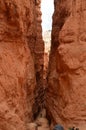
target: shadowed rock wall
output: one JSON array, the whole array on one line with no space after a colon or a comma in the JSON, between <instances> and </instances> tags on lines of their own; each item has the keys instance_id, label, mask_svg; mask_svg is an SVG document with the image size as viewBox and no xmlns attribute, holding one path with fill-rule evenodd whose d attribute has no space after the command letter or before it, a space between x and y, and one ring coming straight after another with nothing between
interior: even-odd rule
<instances>
[{"instance_id":1,"label":"shadowed rock wall","mask_svg":"<svg viewBox=\"0 0 86 130\"><path fill-rule=\"evenodd\" d=\"M33 27L33 32L35 35L35 45L33 51L34 51L33 55L34 53L34 59L35 71L36 81L37 85L36 85L34 93L35 99L35 105L34 103L33 108L34 118L36 118L40 110L43 108L44 104L44 95L43 80L43 74L44 58L44 43L42 39L42 32L41 21L42 23L41 16L42 14L40 10L41 10L41 0L36 0L35 3L35 10L36 8L35 13L35 31Z\"/></svg>"},{"instance_id":2,"label":"shadowed rock wall","mask_svg":"<svg viewBox=\"0 0 86 130\"><path fill-rule=\"evenodd\" d=\"M71 125L77 124L75 125L86 123L86 1L84 0L54 0L55 7L55 11L53 17L52 41L52 42L50 58L49 66L48 81L48 88L47 93L46 104L48 115L51 119L51 121L54 124L58 123L62 124L66 127L73 126Z\"/></svg>"}]
</instances>

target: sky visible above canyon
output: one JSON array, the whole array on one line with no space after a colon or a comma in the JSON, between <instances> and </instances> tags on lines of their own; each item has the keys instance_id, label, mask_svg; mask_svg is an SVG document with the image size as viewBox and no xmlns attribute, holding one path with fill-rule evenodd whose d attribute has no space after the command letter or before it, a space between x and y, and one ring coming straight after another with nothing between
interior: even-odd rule
<instances>
[{"instance_id":1,"label":"sky visible above canyon","mask_svg":"<svg viewBox=\"0 0 86 130\"><path fill-rule=\"evenodd\" d=\"M54 0L42 0L41 6L42 16L42 26L43 32L48 31L46 30L51 30L52 28L52 17L54 10Z\"/></svg>"}]
</instances>

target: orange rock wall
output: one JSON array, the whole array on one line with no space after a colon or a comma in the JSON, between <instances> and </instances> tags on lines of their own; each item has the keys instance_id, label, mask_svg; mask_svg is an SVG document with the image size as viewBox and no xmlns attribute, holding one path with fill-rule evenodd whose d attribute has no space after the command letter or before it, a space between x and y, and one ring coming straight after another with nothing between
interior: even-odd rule
<instances>
[{"instance_id":1,"label":"orange rock wall","mask_svg":"<svg viewBox=\"0 0 86 130\"><path fill-rule=\"evenodd\" d=\"M41 47L37 48L37 45L41 46L40 44L42 44L42 52L43 54L43 43L41 35L41 21L39 18L41 15L38 16L38 11L37 13L38 6L36 2L39 2L40 5L40 1L36 0L0 0L0 130L26 130L27 128L27 124L31 121L33 120L34 111L33 110L36 104L35 103L35 90L37 85L35 73L36 73L37 69L35 66L36 63L36 65L40 63L40 60L42 60L40 65L39 66L43 65L43 61L42 58L44 57L38 57L38 60L35 51L40 52L40 48ZM40 21L37 25L38 20ZM42 72L42 68L40 71ZM41 38L37 37L40 36ZM39 12L40 13L40 9Z\"/></svg>"},{"instance_id":2,"label":"orange rock wall","mask_svg":"<svg viewBox=\"0 0 86 130\"><path fill-rule=\"evenodd\" d=\"M44 59L44 43L42 39L42 32L41 21L42 23L41 17L42 13L40 12L41 8L41 0L36 0L35 7L36 5L36 41L34 50L35 58L35 66L36 74L35 72L36 76L36 81L37 83L35 91L35 104L34 104L36 107L37 108L33 107L35 108L34 111L36 114L36 116L38 112L42 109L44 101L44 97L43 90L44 92L43 85L43 73Z\"/></svg>"},{"instance_id":3,"label":"orange rock wall","mask_svg":"<svg viewBox=\"0 0 86 130\"><path fill-rule=\"evenodd\" d=\"M55 7L55 11L53 17L52 41L52 42L50 58L49 66L48 81L48 88L47 93L46 104L48 115L51 119L51 122L53 122L53 124L59 123L67 127L71 126L85 123L86 125L86 1L84 0L54 0Z\"/></svg>"},{"instance_id":4,"label":"orange rock wall","mask_svg":"<svg viewBox=\"0 0 86 130\"><path fill-rule=\"evenodd\" d=\"M41 24L42 20L41 19L41 15L42 15L40 11L41 7L40 3L41 5L41 0L38 0L36 4L36 12L37 12L36 16L37 20L36 18L37 33L36 31L37 35L35 49L35 58L36 56L35 61L36 72L38 72L40 77L38 77L40 81L39 86L42 85L43 75L43 71L44 57L44 43L42 39L42 29Z\"/></svg>"}]
</instances>

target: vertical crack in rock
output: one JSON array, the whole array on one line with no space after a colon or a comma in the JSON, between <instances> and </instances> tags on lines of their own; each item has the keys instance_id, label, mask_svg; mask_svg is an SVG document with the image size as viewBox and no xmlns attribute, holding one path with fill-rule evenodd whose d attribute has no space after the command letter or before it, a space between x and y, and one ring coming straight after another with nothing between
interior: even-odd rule
<instances>
[{"instance_id":1,"label":"vertical crack in rock","mask_svg":"<svg viewBox=\"0 0 86 130\"><path fill-rule=\"evenodd\" d=\"M41 24L42 20L41 19L41 15L42 15L40 10L41 6L41 0L37 0L35 1L36 13L36 19L35 17L36 25L36 39L34 51L35 68L36 82L37 84L34 91L35 98L35 102L33 106L34 119L36 118L38 114L41 110L43 106L44 102L44 95L43 80L43 73L44 57L44 43L42 39L42 29Z\"/></svg>"},{"instance_id":2,"label":"vertical crack in rock","mask_svg":"<svg viewBox=\"0 0 86 130\"><path fill-rule=\"evenodd\" d=\"M51 51L49 59L48 78L47 76L48 82L47 92L45 96L45 91L43 85L43 76L44 54L44 44L42 39L41 16L40 6L41 0L0 0L0 130L28 130L29 123L33 121L38 115L42 109L42 108L46 107L47 111L47 117L51 124L51 128L57 123L64 125L65 129L73 125L80 126L78 125L86 124L86 75L86 30L86 0L54 0L55 10L53 17L52 40ZM49 124L48 126L47 121L45 118L46 124L49 130Z\"/></svg>"}]
</instances>

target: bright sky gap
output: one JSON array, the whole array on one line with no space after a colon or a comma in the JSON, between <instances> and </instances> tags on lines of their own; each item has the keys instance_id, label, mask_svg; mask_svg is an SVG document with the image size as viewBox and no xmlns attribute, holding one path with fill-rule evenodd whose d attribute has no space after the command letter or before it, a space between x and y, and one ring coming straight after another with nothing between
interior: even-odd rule
<instances>
[{"instance_id":1,"label":"bright sky gap","mask_svg":"<svg viewBox=\"0 0 86 130\"><path fill-rule=\"evenodd\" d=\"M52 30L52 17L54 10L54 0L42 0L41 6L42 16L42 26L43 32L47 31L48 30Z\"/></svg>"}]
</instances>

